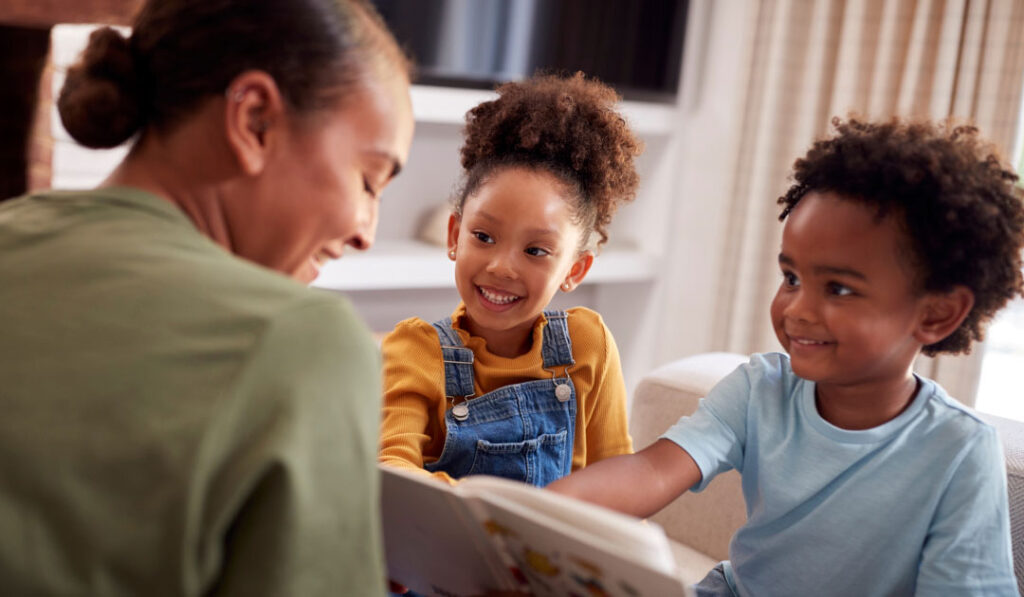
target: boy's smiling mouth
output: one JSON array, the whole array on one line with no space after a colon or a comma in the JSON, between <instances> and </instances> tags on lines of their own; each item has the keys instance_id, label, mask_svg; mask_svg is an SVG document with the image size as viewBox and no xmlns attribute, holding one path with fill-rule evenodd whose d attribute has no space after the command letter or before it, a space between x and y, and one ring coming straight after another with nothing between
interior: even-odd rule
<instances>
[{"instance_id":1,"label":"boy's smiling mouth","mask_svg":"<svg viewBox=\"0 0 1024 597\"><path fill-rule=\"evenodd\" d=\"M791 338L791 342L792 341L798 344L810 346L819 345L830 344L830 342L801 338Z\"/></svg>"},{"instance_id":2,"label":"boy's smiling mouth","mask_svg":"<svg viewBox=\"0 0 1024 597\"><path fill-rule=\"evenodd\" d=\"M834 341L824 340L801 336L788 333L786 334L790 342L791 346L797 346L803 348L811 348L828 346L836 344Z\"/></svg>"}]
</instances>

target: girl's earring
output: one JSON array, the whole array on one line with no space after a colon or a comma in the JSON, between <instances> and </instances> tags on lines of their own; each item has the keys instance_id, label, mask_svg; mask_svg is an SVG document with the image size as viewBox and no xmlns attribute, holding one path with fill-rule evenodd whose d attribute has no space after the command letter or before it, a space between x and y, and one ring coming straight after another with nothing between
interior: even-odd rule
<instances>
[{"instance_id":1,"label":"girl's earring","mask_svg":"<svg viewBox=\"0 0 1024 597\"><path fill-rule=\"evenodd\" d=\"M567 281L561 285L562 290L568 292L570 289L570 283Z\"/></svg>"},{"instance_id":2,"label":"girl's earring","mask_svg":"<svg viewBox=\"0 0 1024 597\"><path fill-rule=\"evenodd\" d=\"M450 259L454 261L456 258L456 248L452 248L448 251L448 255Z\"/></svg>"}]
</instances>

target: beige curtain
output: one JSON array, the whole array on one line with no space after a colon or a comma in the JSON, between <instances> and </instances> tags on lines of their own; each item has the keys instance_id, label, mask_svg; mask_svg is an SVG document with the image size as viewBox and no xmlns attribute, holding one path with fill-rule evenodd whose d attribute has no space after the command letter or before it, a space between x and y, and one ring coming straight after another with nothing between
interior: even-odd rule
<instances>
[{"instance_id":1,"label":"beige curtain","mask_svg":"<svg viewBox=\"0 0 1024 597\"><path fill-rule=\"evenodd\" d=\"M728 244L722 257L712 337L721 341L711 348L745 353L779 349L766 312L779 280L775 262L781 229L773 200L789 186L787 176L794 158L804 153L813 139L828 134L831 116L854 113L871 118L886 118L891 116L941 118L952 116L973 122L1010 157L1019 123L1024 69L1024 0L760 0L746 27L752 36L740 112L741 123L725 224ZM917 370L943 384L951 394L972 405L977 383L981 350L976 348L971 356L922 358Z\"/></svg>"}]
</instances>

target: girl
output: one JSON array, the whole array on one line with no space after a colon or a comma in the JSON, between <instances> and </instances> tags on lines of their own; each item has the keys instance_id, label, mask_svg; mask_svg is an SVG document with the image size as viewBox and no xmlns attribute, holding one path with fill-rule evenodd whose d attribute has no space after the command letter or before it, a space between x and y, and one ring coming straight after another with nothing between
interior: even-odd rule
<instances>
[{"instance_id":1,"label":"girl","mask_svg":"<svg viewBox=\"0 0 1024 597\"><path fill-rule=\"evenodd\" d=\"M617 349L610 333L598 314L581 306L564 312L545 310L556 291L571 292L586 278L597 248L607 240L606 228L619 203L634 198L638 180L633 161L642 148L614 107L619 98L611 88L578 74L567 78L546 76L500 86L498 99L480 104L469 112L462 155L464 180L448 224L448 257L455 261L456 284L462 300L450 318L431 324L417 318L402 321L384 340L384 403L380 458L383 463L429 472L448 482L470 474L492 474L542 486L594 461L632 451L626 420L625 392Z\"/></svg>"}]
</instances>

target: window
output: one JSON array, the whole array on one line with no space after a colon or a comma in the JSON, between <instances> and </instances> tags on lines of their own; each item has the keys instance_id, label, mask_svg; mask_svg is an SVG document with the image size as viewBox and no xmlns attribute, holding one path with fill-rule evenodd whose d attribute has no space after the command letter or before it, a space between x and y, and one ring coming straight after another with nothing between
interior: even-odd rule
<instances>
[{"instance_id":1,"label":"window","mask_svg":"<svg viewBox=\"0 0 1024 597\"><path fill-rule=\"evenodd\" d=\"M975 406L978 410L1007 418L1024 421L1024 394L1021 390L1024 372L1024 299L1018 298L1000 312L988 328ZM1016 171L1024 178L1024 104L1022 104L1020 123L1016 145ZM1024 187L1024 180L1017 182Z\"/></svg>"}]
</instances>

